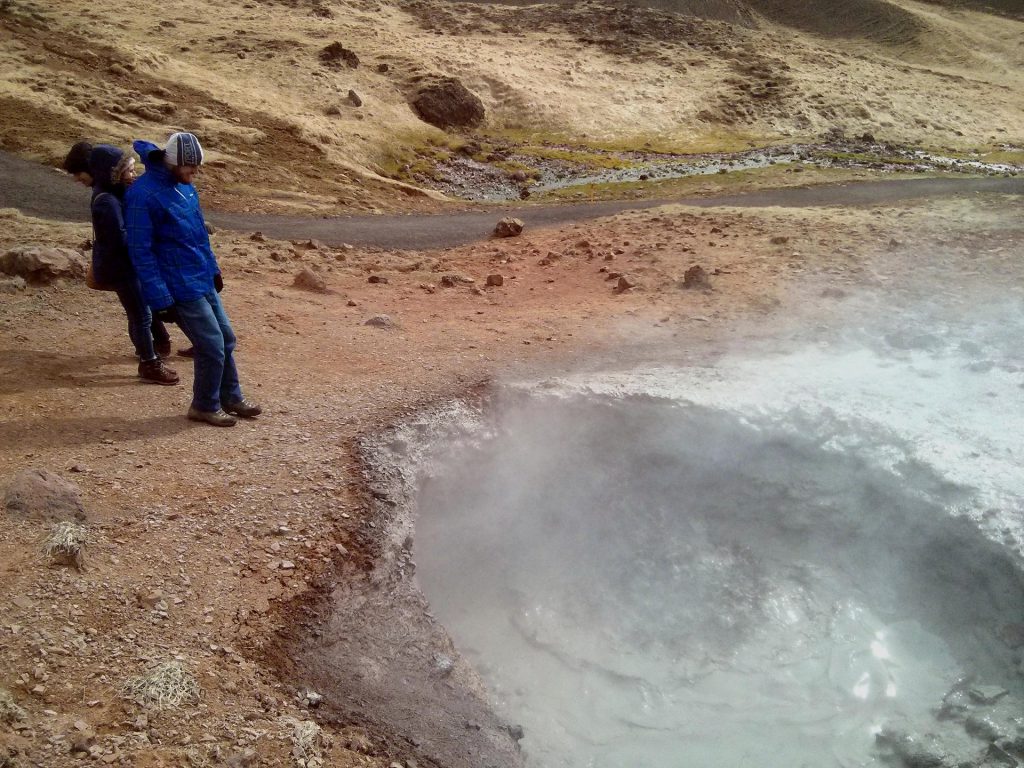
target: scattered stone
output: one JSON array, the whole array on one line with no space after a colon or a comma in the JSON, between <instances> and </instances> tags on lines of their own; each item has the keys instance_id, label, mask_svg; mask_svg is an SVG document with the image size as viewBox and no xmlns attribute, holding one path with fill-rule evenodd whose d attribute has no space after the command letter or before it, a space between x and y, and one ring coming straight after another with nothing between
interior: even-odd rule
<instances>
[{"instance_id":1,"label":"scattered stone","mask_svg":"<svg viewBox=\"0 0 1024 768\"><path fill-rule=\"evenodd\" d=\"M19 471L8 487L4 497L4 507L8 514L39 520L56 522L67 521L84 521L86 517L78 486L47 470L37 469Z\"/></svg>"},{"instance_id":2,"label":"scattered stone","mask_svg":"<svg viewBox=\"0 0 1024 768\"><path fill-rule=\"evenodd\" d=\"M439 282L442 287L452 288L461 285L470 285L476 282L472 279L459 274L452 273L448 274L442 275Z\"/></svg>"},{"instance_id":3,"label":"scattered stone","mask_svg":"<svg viewBox=\"0 0 1024 768\"><path fill-rule=\"evenodd\" d=\"M388 63L379 63L376 68L376 72L383 74L388 72L390 68Z\"/></svg>"},{"instance_id":4,"label":"scattered stone","mask_svg":"<svg viewBox=\"0 0 1024 768\"><path fill-rule=\"evenodd\" d=\"M618 280L616 286L616 291L622 292L636 287L637 283L631 278L625 275L621 275Z\"/></svg>"},{"instance_id":5,"label":"scattered stone","mask_svg":"<svg viewBox=\"0 0 1024 768\"><path fill-rule=\"evenodd\" d=\"M472 127L480 124L486 115L482 101L455 78L441 77L420 89L412 101L412 107L421 119L441 129L452 127Z\"/></svg>"},{"instance_id":6,"label":"scattered stone","mask_svg":"<svg viewBox=\"0 0 1024 768\"><path fill-rule=\"evenodd\" d=\"M970 735L983 740L993 742L1005 736L991 719L985 717L973 716L967 717L964 725L966 732Z\"/></svg>"},{"instance_id":7,"label":"scattered stone","mask_svg":"<svg viewBox=\"0 0 1024 768\"><path fill-rule=\"evenodd\" d=\"M504 279L502 275L494 273L496 274L489 274L486 279L486 286L491 287L499 287L503 285Z\"/></svg>"},{"instance_id":8,"label":"scattered stone","mask_svg":"<svg viewBox=\"0 0 1024 768\"><path fill-rule=\"evenodd\" d=\"M433 658L434 667L437 672L443 675L448 675L454 670L454 662L451 657L444 654L435 654Z\"/></svg>"},{"instance_id":9,"label":"scattered stone","mask_svg":"<svg viewBox=\"0 0 1024 768\"><path fill-rule=\"evenodd\" d=\"M358 306L358 304L355 300L351 299L349 299L346 304L349 307L354 307Z\"/></svg>"},{"instance_id":10,"label":"scattered stone","mask_svg":"<svg viewBox=\"0 0 1024 768\"><path fill-rule=\"evenodd\" d=\"M872 144L876 143L875 137L869 132L865 132L858 137L862 143Z\"/></svg>"},{"instance_id":11,"label":"scattered stone","mask_svg":"<svg viewBox=\"0 0 1024 768\"><path fill-rule=\"evenodd\" d=\"M774 245L780 245L788 243L790 238L786 236L777 235L770 238L770 243Z\"/></svg>"},{"instance_id":12,"label":"scattered stone","mask_svg":"<svg viewBox=\"0 0 1024 768\"><path fill-rule=\"evenodd\" d=\"M361 107L363 104L363 102L359 95L355 91L350 89L347 95L347 99L350 104L355 107Z\"/></svg>"},{"instance_id":13,"label":"scattered stone","mask_svg":"<svg viewBox=\"0 0 1024 768\"><path fill-rule=\"evenodd\" d=\"M329 105L325 110L325 114L329 116L339 116L343 114L341 107L337 105Z\"/></svg>"},{"instance_id":14,"label":"scattered stone","mask_svg":"<svg viewBox=\"0 0 1024 768\"><path fill-rule=\"evenodd\" d=\"M1008 694L1008 690L999 686L992 686L980 685L978 686L973 686L969 689L968 694L973 702L980 704L989 705L995 704L1000 699Z\"/></svg>"},{"instance_id":15,"label":"scattered stone","mask_svg":"<svg viewBox=\"0 0 1024 768\"><path fill-rule=\"evenodd\" d=\"M366 282L373 284L389 284L388 278L384 276L375 274L370 276Z\"/></svg>"},{"instance_id":16,"label":"scattered stone","mask_svg":"<svg viewBox=\"0 0 1024 768\"><path fill-rule=\"evenodd\" d=\"M257 231L250 235L250 240L257 242L265 242L266 238L261 231Z\"/></svg>"},{"instance_id":17,"label":"scattered stone","mask_svg":"<svg viewBox=\"0 0 1024 768\"><path fill-rule=\"evenodd\" d=\"M710 288L710 282L707 272L699 265L695 265L688 268L684 274L683 287L687 289L703 289Z\"/></svg>"},{"instance_id":18,"label":"scattered stone","mask_svg":"<svg viewBox=\"0 0 1024 768\"><path fill-rule=\"evenodd\" d=\"M523 726L518 724L505 725L505 728L514 742L520 742L525 736L525 732Z\"/></svg>"},{"instance_id":19,"label":"scattered stone","mask_svg":"<svg viewBox=\"0 0 1024 768\"><path fill-rule=\"evenodd\" d=\"M504 217L495 225L494 235L501 238L514 237L518 236L523 232L524 224L520 219L511 217Z\"/></svg>"},{"instance_id":20,"label":"scattered stone","mask_svg":"<svg viewBox=\"0 0 1024 768\"><path fill-rule=\"evenodd\" d=\"M59 278L81 279L86 276L87 260L77 251L66 248L35 246L24 246L10 249L0 255L0 271L8 275L20 277L31 284L46 285Z\"/></svg>"},{"instance_id":21,"label":"scattered stone","mask_svg":"<svg viewBox=\"0 0 1024 768\"><path fill-rule=\"evenodd\" d=\"M287 560L282 560L279 566L281 570L295 570L295 565L293 561Z\"/></svg>"},{"instance_id":22,"label":"scattered stone","mask_svg":"<svg viewBox=\"0 0 1024 768\"><path fill-rule=\"evenodd\" d=\"M382 328L393 328L395 325L394 321L386 314L382 314L380 315L376 315L365 321L364 325Z\"/></svg>"},{"instance_id":23,"label":"scattered stone","mask_svg":"<svg viewBox=\"0 0 1024 768\"><path fill-rule=\"evenodd\" d=\"M322 49L319 55L320 60L323 65L333 68L339 68L343 65L353 69L358 68L360 62L358 56L352 51L346 48L339 42L335 42Z\"/></svg>"},{"instance_id":24,"label":"scattered stone","mask_svg":"<svg viewBox=\"0 0 1024 768\"><path fill-rule=\"evenodd\" d=\"M320 706L323 701L323 696L315 691L311 690L307 690L304 694L303 699L304 705L310 708L315 708Z\"/></svg>"},{"instance_id":25,"label":"scattered stone","mask_svg":"<svg viewBox=\"0 0 1024 768\"><path fill-rule=\"evenodd\" d=\"M292 286L300 289L314 292L323 293L327 293L327 287L324 278L308 267L304 267L295 277Z\"/></svg>"}]
</instances>

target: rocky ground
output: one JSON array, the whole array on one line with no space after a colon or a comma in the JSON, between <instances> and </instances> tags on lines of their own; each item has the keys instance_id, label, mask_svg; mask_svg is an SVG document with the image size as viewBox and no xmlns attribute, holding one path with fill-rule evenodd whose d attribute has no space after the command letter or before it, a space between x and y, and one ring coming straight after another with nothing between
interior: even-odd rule
<instances>
[{"instance_id":1,"label":"rocky ground","mask_svg":"<svg viewBox=\"0 0 1024 768\"><path fill-rule=\"evenodd\" d=\"M387 538L381 505L368 485L360 441L429 404L484 387L490 381L642 359L684 359L762 335L797 329L858 291L915 289L910 275L925 271L952 292L964 272L990 275L994 285L1018 275L1022 243L1018 197L980 196L973 199L909 203L887 208L698 210L672 206L440 251L421 252L324 246L221 231L213 239L225 273L225 301L240 338L239 363L247 394L265 406L265 415L226 431L186 421L191 365L175 357L182 385L159 387L138 383L120 308L112 298L71 279L21 288L6 282L0 321L0 475L6 491L19 473L40 468L76 485L86 538L80 567L46 548L55 523L26 513L9 492L0 519L0 764L393 766L482 764L449 751L453 724L408 704L431 692L432 656L439 630L430 621L357 610L386 602L399 564L412 556ZM0 251L27 244L79 248L89 233L83 225L46 223L5 211ZM444 689L469 712L482 701L470 673L463 670ZM341 619L324 611L323 596L345 589L357 605ZM495 745L500 723L462 715ZM328 647L337 653L328 668L311 666L308 650ZM407 664L398 683L389 673ZM147 695L163 690L164 706Z\"/></svg>"}]
</instances>

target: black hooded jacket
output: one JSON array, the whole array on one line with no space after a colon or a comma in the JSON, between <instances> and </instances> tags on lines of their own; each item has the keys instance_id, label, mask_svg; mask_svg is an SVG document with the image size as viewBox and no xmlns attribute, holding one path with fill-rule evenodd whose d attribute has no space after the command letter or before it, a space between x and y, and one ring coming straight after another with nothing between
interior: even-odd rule
<instances>
[{"instance_id":1,"label":"black hooded jacket","mask_svg":"<svg viewBox=\"0 0 1024 768\"><path fill-rule=\"evenodd\" d=\"M123 151L117 147L102 144L94 146L89 156L89 168L94 181L91 206L94 237L92 260L94 277L97 281L110 285L118 285L133 279L135 275L128 253L127 238L122 206L125 190L124 185L112 183L112 172L123 156Z\"/></svg>"}]
</instances>

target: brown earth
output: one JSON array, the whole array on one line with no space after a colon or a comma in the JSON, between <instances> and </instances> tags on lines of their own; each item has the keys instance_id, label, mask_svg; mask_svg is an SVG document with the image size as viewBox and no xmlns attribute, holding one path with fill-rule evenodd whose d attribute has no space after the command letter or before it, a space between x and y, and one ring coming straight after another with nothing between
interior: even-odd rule
<instances>
[{"instance_id":1,"label":"brown earth","mask_svg":"<svg viewBox=\"0 0 1024 768\"><path fill-rule=\"evenodd\" d=\"M0 749L15 750L19 764L72 765L71 745L85 733L101 763L148 766L246 764L245 749L255 749L260 765L295 765L295 722L320 720L330 743L316 748L331 766L460 765L516 763L471 671L458 661L455 677L438 681L429 660L448 641L417 599L413 581L400 573L385 530L387 505L368 487L358 441L428 404L467 394L505 377L529 377L639 359L708 360L717 349L810 328L851 294L955 296L966 273L1000 284L1019 284L1022 238L1018 196L982 197L875 208L701 210L671 206L441 251L423 252L318 247L219 233L213 238L227 280L224 298L240 338L239 364L247 394L267 407L263 417L224 431L185 420L191 374L187 360L172 359L184 382L175 388L139 384L120 309L110 295L69 283L3 297L0 325L0 479L31 467L48 468L79 483L89 517L84 571L53 564L40 550L49 527L0 515L0 683L28 713L16 729L0 723ZM122 696L124 682L154 663L177 658L194 674L204 694L199 702L161 711L143 709ZM4 212L0 247L29 242L76 247L89 233L83 225L47 223ZM290 287L301 265L320 271L332 293L310 293ZM709 273L712 291L683 290L683 273L697 263ZM326 696L318 710L303 705L306 685ZM370 327L366 319L387 313L396 327ZM620 292L612 272L623 272L637 287ZM501 287L483 286L492 272L505 277Z\"/></svg>"},{"instance_id":2,"label":"brown earth","mask_svg":"<svg viewBox=\"0 0 1024 768\"><path fill-rule=\"evenodd\" d=\"M888 141L960 150L1024 145L1022 88L1024 23L961 2L920 3L909 0L834 0L809 6L795 0L705 0L512 5L431 0L349 0L276 2L140 1L114 6L74 0L53 4L3 0L0 11L0 148L55 165L78 138L126 143L135 137L161 141L171 130L194 130L210 152L206 205L236 211L315 213L438 209L444 201L403 181L414 178L419 149L451 150L467 140L420 121L409 104L419 87L437 77L455 77L480 98L486 110L483 134L589 146L638 147L680 151L726 150L814 139L835 128ZM340 44L361 62L354 68L321 61L322 50ZM363 106L356 107L347 94L352 89Z\"/></svg>"}]
</instances>

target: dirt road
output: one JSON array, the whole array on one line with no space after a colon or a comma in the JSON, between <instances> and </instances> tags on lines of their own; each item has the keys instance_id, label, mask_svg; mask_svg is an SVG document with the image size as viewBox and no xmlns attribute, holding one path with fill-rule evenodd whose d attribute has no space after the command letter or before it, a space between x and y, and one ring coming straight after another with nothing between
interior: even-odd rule
<instances>
[{"instance_id":1,"label":"dirt road","mask_svg":"<svg viewBox=\"0 0 1024 768\"><path fill-rule=\"evenodd\" d=\"M297 216L208 212L208 220L216 226L239 231L261 231L269 237L284 239L317 239L328 245L348 244L399 249L427 249L453 247L488 238L498 217L511 213L531 227L550 226L611 215L627 210L640 210L670 203L709 207L733 206L752 207L798 207L880 205L916 198L963 197L985 192L1024 193L1024 178L1009 178L938 178L906 179L771 190L722 197L622 201L553 205L529 205L489 207L474 211L424 215L370 215L315 218ZM0 151L0 173L5 180L0 189L0 208L16 208L33 217L70 221L88 221L88 192L59 171Z\"/></svg>"}]
</instances>

